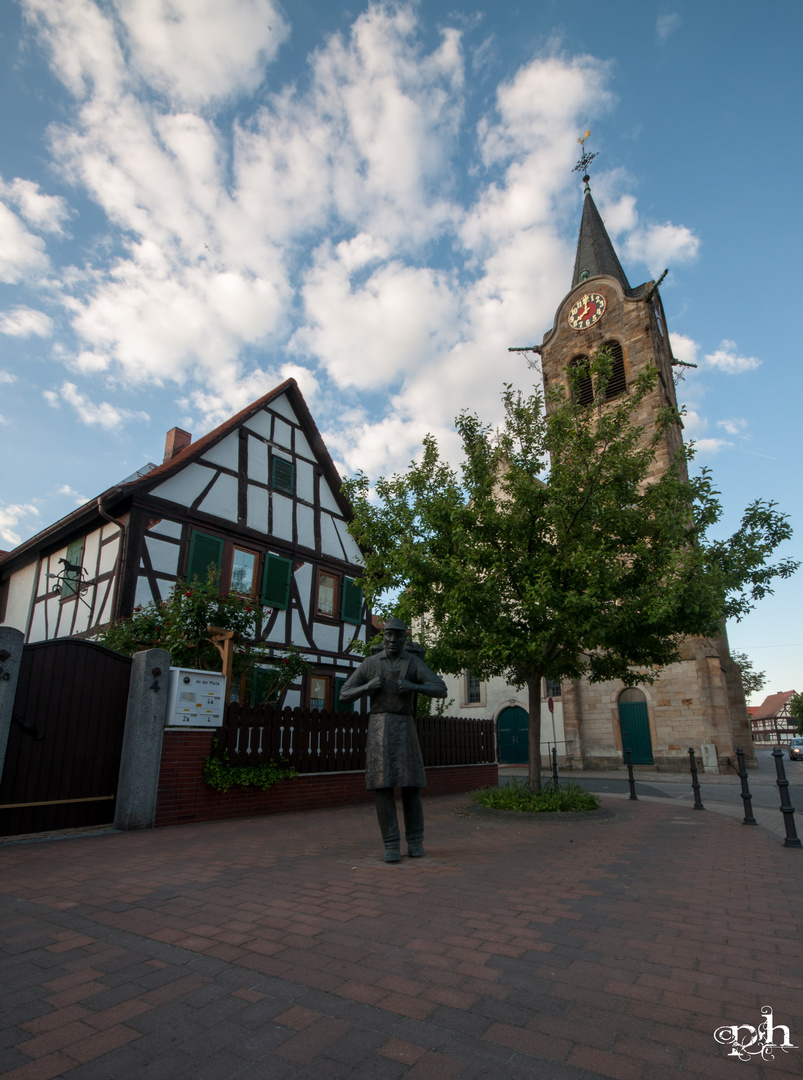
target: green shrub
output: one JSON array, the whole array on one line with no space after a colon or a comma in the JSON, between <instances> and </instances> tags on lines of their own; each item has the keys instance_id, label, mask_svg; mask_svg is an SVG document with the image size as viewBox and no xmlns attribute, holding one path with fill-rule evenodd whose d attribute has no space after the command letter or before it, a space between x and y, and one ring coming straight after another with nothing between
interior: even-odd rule
<instances>
[{"instance_id":1,"label":"green shrub","mask_svg":"<svg viewBox=\"0 0 803 1080\"><path fill-rule=\"evenodd\" d=\"M250 766L241 766L233 765L228 761L226 753L222 758L214 756L214 747L213 754L204 761L204 780L207 785L218 792L225 792L236 786L244 787L253 786L265 791L283 779L290 778L297 774L297 769L274 762Z\"/></svg>"},{"instance_id":2,"label":"green shrub","mask_svg":"<svg viewBox=\"0 0 803 1080\"><path fill-rule=\"evenodd\" d=\"M523 780L514 779L508 786L482 789L472 793L472 799L489 808L533 813L544 812L562 812L595 810L599 805L598 796L581 788L577 783L569 782L562 786L556 787L551 783L545 784L541 793L532 792Z\"/></svg>"}]
</instances>

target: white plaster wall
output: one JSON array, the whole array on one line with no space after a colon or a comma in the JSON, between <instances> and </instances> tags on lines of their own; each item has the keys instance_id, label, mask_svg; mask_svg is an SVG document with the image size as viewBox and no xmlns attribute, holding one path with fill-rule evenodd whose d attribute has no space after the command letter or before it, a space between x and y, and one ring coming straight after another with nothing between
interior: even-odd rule
<instances>
[{"instance_id":1,"label":"white plaster wall","mask_svg":"<svg viewBox=\"0 0 803 1080\"><path fill-rule=\"evenodd\" d=\"M264 408L252 416L243 427L252 431L266 439L270 439L272 420L271 415Z\"/></svg>"},{"instance_id":2,"label":"white plaster wall","mask_svg":"<svg viewBox=\"0 0 803 1080\"><path fill-rule=\"evenodd\" d=\"M341 510L331 489L327 483L322 478L320 486L320 497L321 507L328 510L341 517Z\"/></svg>"},{"instance_id":3,"label":"white plaster wall","mask_svg":"<svg viewBox=\"0 0 803 1080\"><path fill-rule=\"evenodd\" d=\"M294 571L294 575L302 609L307 612L310 600L312 581L312 565L309 563L304 563Z\"/></svg>"},{"instance_id":4,"label":"white plaster wall","mask_svg":"<svg viewBox=\"0 0 803 1080\"><path fill-rule=\"evenodd\" d=\"M170 574L174 576L177 574L180 549L178 545L157 539L150 536L145 538L146 545L153 570L160 573Z\"/></svg>"},{"instance_id":5,"label":"white plaster wall","mask_svg":"<svg viewBox=\"0 0 803 1080\"><path fill-rule=\"evenodd\" d=\"M143 576L137 578L134 602L134 606L144 606L153 600L153 596L147 578Z\"/></svg>"},{"instance_id":6,"label":"white plaster wall","mask_svg":"<svg viewBox=\"0 0 803 1080\"><path fill-rule=\"evenodd\" d=\"M247 523L249 527L263 533L268 533L268 493L266 489L257 487L249 484L247 490Z\"/></svg>"},{"instance_id":7,"label":"white plaster wall","mask_svg":"<svg viewBox=\"0 0 803 1080\"><path fill-rule=\"evenodd\" d=\"M25 632L31 600L34 589L36 577L36 559L15 571L10 578L6 613L2 625L14 627Z\"/></svg>"},{"instance_id":8,"label":"white plaster wall","mask_svg":"<svg viewBox=\"0 0 803 1080\"><path fill-rule=\"evenodd\" d=\"M316 649L331 652L337 652L339 648L339 627L315 622L313 625L313 636Z\"/></svg>"},{"instance_id":9,"label":"white plaster wall","mask_svg":"<svg viewBox=\"0 0 803 1080\"><path fill-rule=\"evenodd\" d=\"M345 559L346 557L331 515L325 513L321 513L321 550L323 555L328 555L337 559Z\"/></svg>"},{"instance_id":10,"label":"white plaster wall","mask_svg":"<svg viewBox=\"0 0 803 1080\"><path fill-rule=\"evenodd\" d=\"M120 532L117 528L117 536L101 548L100 556L99 573L102 574L112 571L115 567L119 549L120 539ZM116 529L116 526L110 526L109 529Z\"/></svg>"},{"instance_id":11,"label":"white plaster wall","mask_svg":"<svg viewBox=\"0 0 803 1080\"><path fill-rule=\"evenodd\" d=\"M181 539L182 527L180 522L173 521L166 519L162 519L149 529L149 532L154 534L171 537L175 539Z\"/></svg>"},{"instance_id":12,"label":"white plaster wall","mask_svg":"<svg viewBox=\"0 0 803 1080\"><path fill-rule=\"evenodd\" d=\"M221 473L208 493L198 507L205 512L231 522L236 522L238 517L237 511L238 505L238 483L237 478Z\"/></svg>"},{"instance_id":13,"label":"white plaster wall","mask_svg":"<svg viewBox=\"0 0 803 1080\"><path fill-rule=\"evenodd\" d=\"M234 431L218 443L204 452L200 459L238 472L239 467L239 431Z\"/></svg>"},{"instance_id":14,"label":"white plaster wall","mask_svg":"<svg viewBox=\"0 0 803 1080\"><path fill-rule=\"evenodd\" d=\"M295 447L296 453L308 458L311 460L315 460L315 456L306 438L301 430L297 428L295 435Z\"/></svg>"},{"instance_id":15,"label":"white plaster wall","mask_svg":"<svg viewBox=\"0 0 803 1080\"><path fill-rule=\"evenodd\" d=\"M275 412L289 420L292 423L298 424L296 415L285 394L284 394L270 403L270 408Z\"/></svg>"},{"instance_id":16,"label":"white plaster wall","mask_svg":"<svg viewBox=\"0 0 803 1080\"><path fill-rule=\"evenodd\" d=\"M283 420L277 418L274 425L274 433L273 440L276 445L284 447L291 451L292 447L292 428Z\"/></svg>"},{"instance_id":17,"label":"white plaster wall","mask_svg":"<svg viewBox=\"0 0 803 1080\"><path fill-rule=\"evenodd\" d=\"M314 510L310 507L297 503L297 517L298 539L300 544L314 551L315 549Z\"/></svg>"},{"instance_id":18,"label":"white plaster wall","mask_svg":"<svg viewBox=\"0 0 803 1080\"><path fill-rule=\"evenodd\" d=\"M189 464L179 472L154 488L152 494L158 497L178 504L182 506L189 506L196 500L209 483L213 475L210 469L193 462Z\"/></svg>"},{"instance_id":19,"label":"white plaster wall","mask_svg":"<svg viewBox=\"0 0 803 1080\"><path fill-rule=\"evenodd\" d=\"M310 463L296 459L296 465L297 469L296 478L296 493L299 498L304 500L309 503L314 503L314 471L313 467Z\"/></svg>"},{"instance_id":20,"label":"white plaster wall","mask_svg":"<svg viewBox=\"0 0 803 1080\"><path fill-rule=\"evenodd\" d=\"M278 538L292 543L293 537L293 500L273 491L271 495L273 512L272 523L272 534Z\"/></svg>"},{"instance_id":21,"label":"white plaster wall","mask_svg":"<svg viewBox=\"0 0 803 1080\"><path fill-rule=\"evenodd\" d=\"M266 444L253 437L248 438L248 478L263 484L268 484L268 448Z\"/></svg>"},{"instance_id":22,"label":"white plaster wall","mask_svg":"<svg viewBox=\"0 0 803 1080\"><path fill-rule=\"evenodd\" d=\"M362 554L356 542L349 533L347 525L344 519L335 517L334 521L337 532L345 553L346 558L349 562L361 565L363 561Z\"/></svg>"},{"instance_id":23,"label":"white plaster wall","mask_svg":"<svg viewBox=\"0 0 803 1080\"><path fill-rule=\"evenodd\" d=\"M528 698L526 687L519 690L514 688L501 677L495 677L481 684L483 699L479 704L461 704L463 678L452 675L443 675L447 688L447 701L454 700L445 710L449 715L497 719L501 711L507 706L517 706L529 713ZM542 754L546 755L553 743L557 744L559 757L566 753L562 700L553 698L554 714L550 714L546 700L542 701L541 712L541 746ZM554 716L555 725L554 738L552 722Z\"/></svg>"}]
</instances>

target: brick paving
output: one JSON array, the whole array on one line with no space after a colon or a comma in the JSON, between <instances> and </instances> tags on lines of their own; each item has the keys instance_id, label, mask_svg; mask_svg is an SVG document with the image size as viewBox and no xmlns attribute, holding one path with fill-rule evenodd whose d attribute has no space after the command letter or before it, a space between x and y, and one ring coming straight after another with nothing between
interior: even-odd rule
<instances>
[{"instance_id":1,"label":"brick paving","mask_svg":"<svg viewBox=\"0 0 803 1080\"><path fill-rule=\"evenodd\" d=\"M784 849L773 836L725 817L675 805L602 798L609 814L580 822L483 813L461 795L426 799L428 857L391 866L381 863L375 818L369 805L122 834L112 833L0 846L0 1014L0 1075L6 1080L183 1080L282 1080L286 1077L430 1080L582 1080L593 1077L633 1080L767 1078L803 1072L803 1049L742 1063L712 1038L718 1025L760 1023L760 1006L771 1005L776 1023L790 1026L793 1043L803 1046L803 851Z\"/></svg>"}]
</instances>

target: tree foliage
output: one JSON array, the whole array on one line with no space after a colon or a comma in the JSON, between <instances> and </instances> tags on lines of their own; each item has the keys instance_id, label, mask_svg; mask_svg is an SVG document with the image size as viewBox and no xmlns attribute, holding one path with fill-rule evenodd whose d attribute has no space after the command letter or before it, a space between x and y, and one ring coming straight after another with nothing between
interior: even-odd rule
<instances>
[{"instance_id":1,"label":"tree foliage","mask_svg":"<svg viewBox=\"0 0 803 1080\"><path fill-rule=\"evenodd\" d=\"M295 649L287 649L274 656L274 650L255 638L259 610L251 598L232 592L224 596L220 591L216 574L211 568L207 581L177 582L166 599L158 604L152 601L136 608L131 616L110 624L97 640L104 646L129 655L143 649L159 647L170 652L172 666L201 670L220 671L222 667L221 655L211 641L207 627L211 625L235 632L233 674L235 686L245 675L249 693L252 685L256 685L259 702L277 702L285 688L312 668ZM261 678L254 684L254 670L259 667Z\"/></svg>"},{"instance_id":2,"label":"tree foliage","mask_svg":"<svg viewBox=\"0 0 803 1080\"><path fill-rule=\"evenodd\" d=\"M754 670L752 662L745 652L731 651L731 657L740 670L742 685L746 697L755 693L759 693L765 686L767 682L766 672Z\"/></svg>"},{"instance_id":3,"label":"tree foliage","mask_svg":"<svg viewBox=\"0 0 803 1080\"><path fill-rule=\"evenodd\" d=\"M787 706L789 714L795 721L797 734L803 737L803 694L796 692L790 699Z\"/></svg>"},{"instance_id":4,"label":"tree foliage","mask_svg":"<svg viewBox=\"0 0 803 1080\"><path fill-rule=\"evenodd\" d=\"M657 448L678 415L667 407L648 433L635 420L640 405L655 388L658 375L653 367L641 374L623 395L605 404L605 389L613 367L609 354L599 353L589 365L596 400L588 407L556 388L548 392L549 416L540 391L527 396L504 389L504 422L497 431L466 411L455 420L464 453L459 474L443 459L433 436L425 438L422 455L403 474L377 479L373 493L368 477L361 473L344 487L356 510L351 534L368 552L361 582L369 600L380 607L383 595L397 595L392 612L408 620L422 619L429 659L436 670L457 674L467 668L481 678L501 675L517 686L528 686L530 725L530 786L540 790L540 679L623 680L628 686L656 678L656 668L677 660L683 635L718 635L724 617L740 618L771 588L774 578L791 575L797 565L787 558L771 566L766 560L792 530L773 504L758 500L746 509L740 530L728 540L709 541L706 535L722 513L708 470L687 479L688 448L682 448L672 469L648 483Z\"/></svg>"}]
</instances>

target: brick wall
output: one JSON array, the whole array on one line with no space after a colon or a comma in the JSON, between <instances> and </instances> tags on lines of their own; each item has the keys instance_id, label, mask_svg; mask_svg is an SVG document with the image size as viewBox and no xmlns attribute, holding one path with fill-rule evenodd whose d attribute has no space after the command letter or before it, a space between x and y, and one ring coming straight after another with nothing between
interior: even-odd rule
<instances>
[{"instance_id":1,"label":"brick wall","mask_svg":"<svg viewBox=\"0 0 803 1080\"><path fill-rule=\"evenodd\" d=\"M345 772L302 775L282 782L267 792L252 788L236 788L224 793L213 791L203 781L203 763L210 753L213 731L167 730L164 736L155 825L162 826L244 817L296 810L328 808L374 800L374 793L366 791L364 772ZM495 786L498 782L497 764L435 767L426 769L428 785L425 795L438 795L470 791L485 786Z\"/></svg>"}]
</instances>

